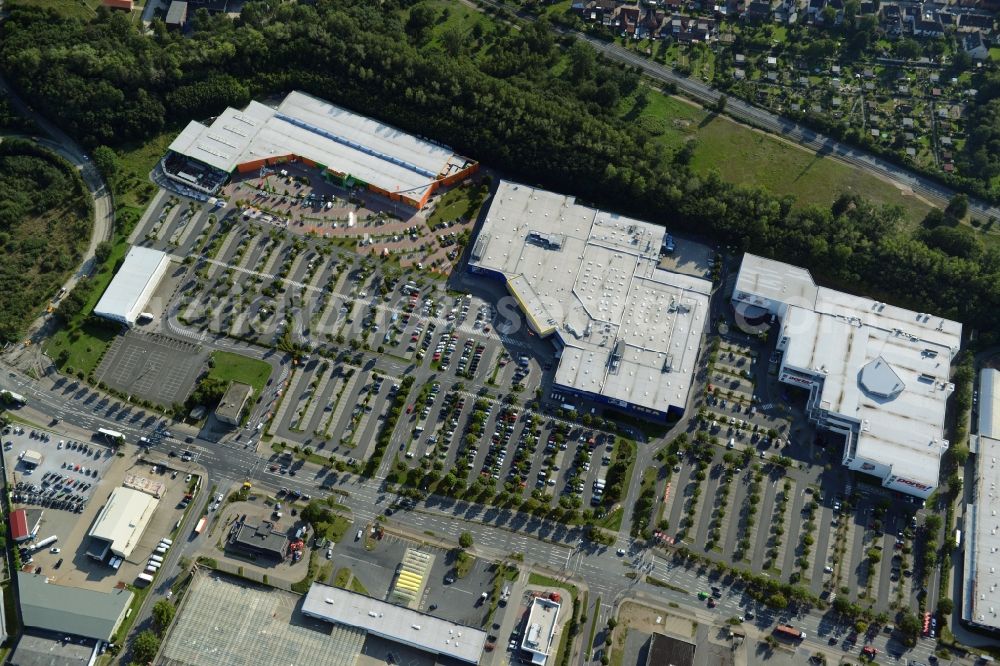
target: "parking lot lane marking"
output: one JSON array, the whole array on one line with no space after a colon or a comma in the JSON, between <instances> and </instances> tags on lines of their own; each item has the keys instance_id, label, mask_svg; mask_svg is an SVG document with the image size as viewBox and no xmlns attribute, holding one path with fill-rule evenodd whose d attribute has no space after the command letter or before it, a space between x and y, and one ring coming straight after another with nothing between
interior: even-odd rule
<instances>
[{"instance_id":1,"label":"parking lot lane marking","mask_svg":"<svg viewBox=\"0 0 1000 666\"><path fill-rule=\"evenodd\" d=\"M387 568L382 565L370 560L358 558L351 555L345 553L341 553L341 557L353 560L364 563L371 566L375 566L381 568Z\"/></svg>"}]
</instances>

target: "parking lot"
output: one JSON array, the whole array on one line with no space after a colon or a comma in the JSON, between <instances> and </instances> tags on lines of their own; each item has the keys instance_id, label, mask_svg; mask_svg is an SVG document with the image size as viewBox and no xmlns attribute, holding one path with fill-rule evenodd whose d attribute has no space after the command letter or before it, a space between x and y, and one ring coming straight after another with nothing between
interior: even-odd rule
<instances>
[{"instance_id":1,"label":"parking lot","mask_svg":"<svg viewBox=\"0 0 1000 666\"><path fill-rule=\"evenodd\" d=\"M803 585L829 604L840 596L883 613L899 607L917 608L920 595L919 573L913 570L924 515L921 504L880 487L876 481L854 476L840 464L842 441L826 433L817 433L801 411L805 395L777 382L771 357L773 342L737 333L710 337L702 363L703 391L694 399L698 414L683 437L670 443L662 453L648 522L652 536L668 546L682 546L726 564L760 572L783 582Z\"/></svg>"},{"instance_id":2,"label":"parking lot","mask_svg":"<svg viewBox=\"0 0 1000 666\"><path fill-rule=\"evenodd\" d=\"M96 379L125 394L166 406L183 403L191 391L208 355L199 345L154 333L148 333L133 329L115 338L95 372Z\"/></svg>"},{"instance_id":3,"label":"parking lot","mask_svg":"<svg viewBox=\"0 0 1000 666\"><path fill-rule=\"evenodd\" d=\"M4 453L8 467L13 475L14 503L76 513L82 513L110 465L114 462L114 452L103 443L85 442L59 437L58 433L17 426L4 436ZM36 466L26 464L22 458L27 451L34 451L41 454L41 462Z\"/></svg>"},{"instance_id":4,"label":"parking lot","mask_svg":"<svg viewBox=\"0 0 1000 666\"><path fill-rule=\"evenodd\" d=\"M145 568L146 560L162 538L172 533L180 513L176 508L186 488L185 477L161 465L154 466L131 458L118 457L103 442L74 440L52 430L31 429L14 426L3 436L5 462L12 477L14 507L41 510L39 530L35 538L23 544L22 561L30 561L37 570L62 583L95 589L106 589L109 578L130 581ZM138 488L159 489L160 501L153 516L130 557L116 570L104 563L98 563L87 554L89 531L113 489L125 484ZM42 461L35 469L27 470L19 458L21 451L35 450L42 455ZM36 551L31 543L51 536L58 537L54 545Z\"/></svg>"},{"instance_id":5,"label":"parking lot","mask_svg":"<svg viewBox=\"0 0 1000 666\"><path fill-rule=\"evenodd\" d=\"M463 578L456 575L454 554L444 549L418 544L396 535L387 534L380 539L355 538L354 528L367 529L367 527L354 525L344 540L334 546L332 551L333 575L330 579L331 584L340 570L348 568L367 593L376 598L385 599L395 581L397 566L401 563L408 548L413 548L432 556L433 563L426 577L423 597L418 604L418 609L454 622L487 629L490 622L500 622L501 607L492 619L489 615L489 604L481 598L483 592L492 593L496 567L492 562L476 559Z\"/></svg>"}]
</instances>

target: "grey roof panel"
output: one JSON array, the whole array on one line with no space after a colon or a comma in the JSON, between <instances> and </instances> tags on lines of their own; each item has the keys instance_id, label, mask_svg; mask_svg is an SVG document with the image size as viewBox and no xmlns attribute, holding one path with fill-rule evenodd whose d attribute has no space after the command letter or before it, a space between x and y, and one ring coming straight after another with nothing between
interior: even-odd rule
<instances>
[{"instance_id":1,"label":"grey roof panel","mask_svg":"<svg viewBox=\"0 0 1000 666\"><path fill-rule=\"evenodd\" d=\"M120 622L133 597L132 592L127 589L117 589L107 592L83 589L47 583L47 578L41 575L18 572L18 583L21 610L25 626L33 627L96 639L109 640Z\"/></svg>"}]
</instances>

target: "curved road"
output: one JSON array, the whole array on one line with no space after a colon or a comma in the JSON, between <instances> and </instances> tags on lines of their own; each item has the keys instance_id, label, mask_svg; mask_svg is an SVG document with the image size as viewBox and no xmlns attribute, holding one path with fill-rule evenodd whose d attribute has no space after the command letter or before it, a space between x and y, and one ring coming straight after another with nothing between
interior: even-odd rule
<instances>
[{"instance_id":1,"label":"curved road","mask_svg":"<svg viewBox=\"0 0 1000 666\"><path fill-rule=\"evenodd\" d=\"M80 279L90 274L95 266L95 253L98 243L111 239L114 223L114 206L112 196L102 177L85 152L71 137L54 125L24 102L10 87L4 78L0 75L0 95L8 99L15 111L33 121L48 138L35 136L27 137L52 150L67 160L78 169L93 199L94 205L94 223L89 244L82 258L81 265L63 286L69 291L75 286ZM34 336L45 322L44 315L34 322L30 330Z\"/></svg>"},{"instance_id":2,"label":"curved road","mask_svg":"<svg viewBox=\"0 0 1000 666\"><path fill-rule=\"evenodd\" d=\"M725 113L737 120L788 139L823 156L830 157L909 190L935 204L942 207L958 192L930 178L892 163L867 151L856 148L783 117L734 97L727 96ZM610 43L573 30L566 30L556 27L557 32L575 37L588 43L607 58L639 68L647 77L661 82L674 84L684 95L706 105L714 105L723 93L695 79L679 75L668 67L652 61L615 43ZM1000 208L970 196L969 209L972 214L983 218L1000 217ZM501 2L494 0L481 0L495 8L511 9ZM519 12L518 16L525 20L536 21L536 16Z\"/></svg>"}]
</instances>

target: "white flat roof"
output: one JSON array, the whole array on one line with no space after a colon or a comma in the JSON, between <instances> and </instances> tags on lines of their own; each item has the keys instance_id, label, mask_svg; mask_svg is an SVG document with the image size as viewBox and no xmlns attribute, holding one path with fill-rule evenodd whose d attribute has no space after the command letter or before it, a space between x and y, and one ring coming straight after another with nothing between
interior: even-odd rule
<instances>
[{"instance_id":1,"label":"white flat roof","mask_svg":"<svg viewBox=\"0 0 1000 666\"><path fill-rule=\"evenodd\" d=\"M430 653L449 656L471 664L479 664L486 640L486 633L480 630L454 623L426 614L353 592L313 582L303 602L302 611L306 615L330 622L358 628L384 638L412 646Z\"/></svg>"},{"instance_id":2,"label":"white flat roof","mask_svg":"<svg viewBox=\"0 0 1000 666\"><path fill-rule=\"evenodd\" d=\"M474 247L470 264L505 275L508 288L540 334L557 333L564 346L555 377L557 384L662 412L686 406L700 343L707 321L711 285L709 281L660 269L658 263L665 232L662 227L576 204L574 198L501 180Z\"/></svg>"},{"instance_id":3,"label":"white flat roof","mask_svg":"<svg viewBox=\"0 0 1000 666\"><path fill-rule=\"evenodd\" d=\"M561 605L554 601L541 597L536 597L532 603L521 644L522 648L534 654L533 663L544 664L545 658L551 654L553 647L555 630Z\"/></svg>"},{"instance_id":4,"label":"white flat roof","mask_svg":"<svg viewBox=\"0 0 1000 666\"><path fill-rule=\"evenodd\" d=\"M420 199L435 180L460 170L469 160L454 154L451 149L427 141L298 91L292 91L275 109L253 100L244 110L228 108L207 127L197 122L190 123L170 145L170 151L187 156L226 172L231 172L241 164L267 158L297 155L391 192L405 191L415 199Z\"/></svg>"},{"instance_id":5,"label":"white flat roof","mask_svg":"<svg viewBox=\"0 0 1000 666\"><path fill-rule=\"evenodd\" d=\"M984 368L980 373L980 384L978 404L979 415L978 420L978 435L996 439L1000 439L1000 371L990 368Z\"/></svg>"},{"instance_id":6,"label":"white flat roof","mask_svg":"<svg viewBox=\"0 0 1000 666\"><path fill-rule=\"evenodd\" d=\"M967 506L964 534L965 562L964 572L963 619L1000 631L1000 438L980 433L977 444L976 461L976 475L972 503ZM989 384L994 410L1000 405L996 405L999 383L1000 373L991 370L981 375L980 403L983 410L984 395Z\"/></svg>"},{"instance_id":7,"label":"white flat roof","mask_svg":"<svg viewBox=\"0 0 1000 666\"><path fill-rule=\"evenodd\" d=\"M788 337L782 366L823 378L819 408L858 424L857 457L891 466L894 475L937 486L940 459L948 445L943 433L947 400L954 387L950 380L951 363L961 344L961 323L822 287L816 287L807 270L748 254L744 257L733 298L754 304L754 296L788 304L781 321L781 334Z\"/></svg>"},{"instance_id":8,"label":"white flat roof","mask_svg":"<svg viewBox=\"0 0 1000 666\"><path fill-rule=\"evenodd\" d=\"M165 252L138 246L133 246L127 254L122 265L95 307L93 312L97 315L125 321L134 321L136 314L145 305L143 301L154 287L151 283L159 280L169 259Z\"/></svg>"},{"instance_id":9,"label":"white flat roof","mask_svg":"<svg viewBox=\"0 0 1000 666\"><path fill-rule=\"evenodd\" d=\"M97 517L88 536L110 542L111 551L116 555L128 559L133 550L138 543L158 504L157 499L143 492L125 487L118 487L113 490L109 498Z\"/></svg>"}]
</instances>

